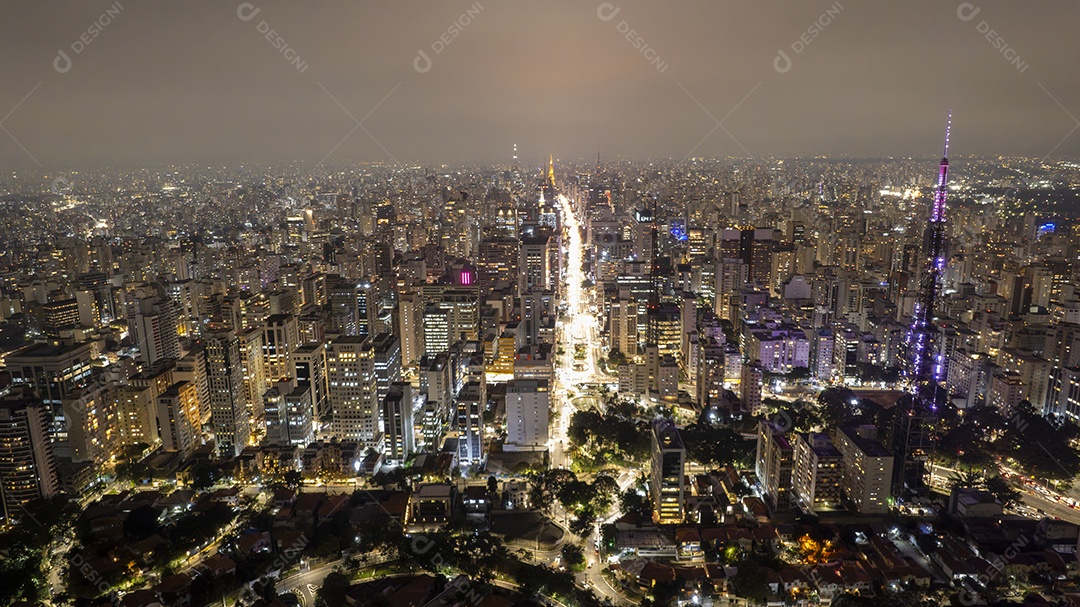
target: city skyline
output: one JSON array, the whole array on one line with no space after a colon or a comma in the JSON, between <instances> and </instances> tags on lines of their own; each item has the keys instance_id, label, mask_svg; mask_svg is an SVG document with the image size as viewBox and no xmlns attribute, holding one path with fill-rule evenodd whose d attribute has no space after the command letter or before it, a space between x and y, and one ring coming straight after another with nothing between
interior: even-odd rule
<instances>
[{"instance_id":1,"label":"city skyline","mask_svg":"<svg viewBox=\"0 0 1080 607\"><path fill-rule=\"evenodd\" d=\"M8 10L0 37L0 219L0 607L632 607L1048 607L1080 607L1080 127L1073 32L1080 6L986 2L663 4L632 1L300 3L266 0L139 5L130 0L93 0L65 5L49 1Z\"/></svg>"},{"instance_id":2,"label":"city skyline","mask_svg":"<svg viewBox=\"0 0 1080 607\"><path fill-rule=\"evenodd\" d=\"M869 7L835 1L789 6L656 6L630 2L560 3L518 6L460 2L429 7L415 4L341 4L319 10L272 1L149 7L105 1L69 6L46 2L9 11L1 47L11 59L0 70L7 87L0 97L0 165L12 170L183 163L307 162L312 164L506 162L516 142L523 158L545 156L631 158L849 156L922 156L937 137L941 115L953 109L959 141L953 155L1014 155L1059 159L1080 154L1076 103L1080 87L1065 68L1080 59L1080 46L1062 44L1079 9L998 3L918 3Z\"/></svg>"}]
</instances>

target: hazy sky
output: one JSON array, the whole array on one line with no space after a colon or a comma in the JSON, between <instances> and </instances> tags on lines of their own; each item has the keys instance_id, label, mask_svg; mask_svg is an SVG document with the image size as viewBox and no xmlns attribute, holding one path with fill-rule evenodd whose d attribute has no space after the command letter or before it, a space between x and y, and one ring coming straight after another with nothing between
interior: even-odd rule
<instances>
[{"instance_id":1,"label":"hazy sky","mask_svg":"<svg viewBox=\"0 0 1080 607\"><path fill-rule=\"evenodd\" d=\"M1080 155L1080 40L1080 2L1066 0L1021 2L928 0L876 1L691 1L495 0L300 2L82 0L67 2L10 0L0 7L0 169L184 162L299 161L334 164L353 161L421 162L508 161L515 142L523 158L592 157L598 144L603 155L633 157L813 155L936 155L948 109L954 111L954 154L1019 154L1060 158Z\"/></svg>"}]
</instances>

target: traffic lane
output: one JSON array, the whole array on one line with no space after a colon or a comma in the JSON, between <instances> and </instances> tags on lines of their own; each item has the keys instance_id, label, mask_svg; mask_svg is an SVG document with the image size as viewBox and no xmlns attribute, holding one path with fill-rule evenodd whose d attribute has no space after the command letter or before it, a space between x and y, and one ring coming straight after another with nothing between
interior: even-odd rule
<instances>
[{"instance_id":1,"label":"traffic lane","mask_svg":"<svg viewBox=\"0 0 1080 607\"><path fill-rule=\"evenodd\" d=\"M1063 503L1048 499L1040 494L1032 491L1024 491L1022 501L1037 510L1041 510L1046 516L1055 517L1065 521L1080 524L1080 511L1070 507Z\"/></svg>"}]
</instances>

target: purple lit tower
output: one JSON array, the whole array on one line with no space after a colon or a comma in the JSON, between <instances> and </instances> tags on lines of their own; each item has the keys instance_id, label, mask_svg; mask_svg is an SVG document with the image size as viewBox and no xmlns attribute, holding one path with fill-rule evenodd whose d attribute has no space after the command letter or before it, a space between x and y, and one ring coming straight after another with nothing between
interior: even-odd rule
<instances>
[{"instance_id":1,"label":"purple lit tower","mask_svg":"<svg viewBox=\"0 0 1080 607\"><path fill-rule=\"evenodd\" d=\"M933 409L936 405L937 394L941 379L942 366L935 342L934 311L942 277L946 264L946 212L949 138L951 127L951 111L947 123L944 151L940 164L938 181L924 242L925 268L920 280L919 289L912 316L912 323L907 337L908 353L908 376L914 387L914 396Z\"/></svg>"},{"instance_id":2,"label":"purple lit tower","mask_svg":"<svg viewBox=\"0 0 1080 607\"><path fill-rule=\"evenodd\" d=\"M933 435L937 422L937 399L941 377L941 362L936 345L936 329L933 324L934 312L939 287L946 262L946 210L948 163L947 157L951 118L950 112L945 139L945 153L940 164L939 177L924 243L926 265L921 277L917 299L914 306L912 324L906 339L908 369L907 375L913 386L911 397L894 408L888 442L895 458L893 485L893 496L899 498L912 494L921 495L926 493L925 474L925 463L933 449Z\"/></svg>"}]
</instances>

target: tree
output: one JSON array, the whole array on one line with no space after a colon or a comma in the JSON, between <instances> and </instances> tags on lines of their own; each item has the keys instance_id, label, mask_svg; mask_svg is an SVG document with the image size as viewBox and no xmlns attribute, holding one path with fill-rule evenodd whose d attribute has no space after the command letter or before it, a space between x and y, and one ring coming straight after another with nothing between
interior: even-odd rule
<instances>
[{"instance_id":1,"label":"tree","mask_svg":"<svg viewBox=\"0 0 1080 607\"><path fill-rule=\"evenodd\" d=\"M600 530L601 538L601 548L606 551L611 551L615 549L618 536L618 527L610 522L601 526Z\"/></svg>"},{"instance_id":2,"label":"tree","mask_svg":"<svg viewBox=\"0 0 1080 607\"><path fill-rule=\"evenodd\" d=\"M132 539L139 540L144 539L149 536L158 531L158 519L161 512L149 505L144 505L133 510L123 522L123 527L125 535Z\"/></svg>"},{"instance_id":3,"label":"tree","mask_svg":"<svg viewBox=\"0 0 1080 607\"><path fill-rule=\"evenodd\" d=\"M317 604L328 605L338 605L344 603L345 594L348 590L350 585L350 581L348 576L342 572L335 570L326 576L321 587L318 591L316 597Z\"/></svg>"},{"instance_id":4,"label":"tree","mask_svg":"<svg viewBox=\"0 0 1080 607\"><path fill-rule=\"evenodd\" d=\"M579 545L571 543L567 543L563 548L561 552L563 562L566 568L578 572L585 569L586 560L583 549Z\"/></svg>"},{"instance_id":5,"label":"tree","mask_svg":"<svg viewBox=\"0 0 1080 607\"><path fill-rule=\"evenodd\" d=\"M620 512L624 515L635 514L645 521L651 520L653 510L651 501L645 496L640 495L635 488L631 487L624 492L620 494L619 505Z\"/></svg>"},{"instance_id":6,"label":"tree","mask_svg":"<svg viewBox=\"0 0 1080 607\"><path fill-rule=\"evenodd\" d=\"M128 461L117 464L116 469L116 473L118 480L134 483L140 483L149 478L150 474L149 466L139 461Z\"/></svg>"},{"instance_id":7,"label":"tree","mask_svg":"<svg viewBox=\"0 0 1080 607\"><path fill-rule=\"evenodd\" d=\"M596 477L591 486L592 498L592 502L598 512L605 512L611 507L614 495L618 492L619 487L617 481L611 476L607 474L601 474Z\"/></svg>"},{"instance_id":8,"label":"tree","mask_svg":"<svg viewBox=\"0 0 1080 607\"><path fill-rule=\"evenodd\" d=\"M277 597L276 584L276 580L270 576L266 576L256 581L252 588L257 595L265 601L270 601Z\"/></svg>"},{"instance_id":9,"label":"tree","mask_svg":"<svg viewBox=\"0 0 1080 607\"><path fill-rule=\"evenodd\" d=\"M794 367L785 377L790 381L797 381L810 378L810 372L809 368L800 366L801 367Z\"/></svg>"},{"instance_id":10,"label":"tree","mask_svg":"<svg viewBox=\"0 0 1080 607\"><path fill-rule=\"evenodd\" d=\"M487 489L489 494L494 495L498 493L498 480L494 475L490 475L487 480Z\"/></svg>"},{"instance_id":11,"label":"tree","mask_svg":"<svg viewBox=\"0 0 1080 607\"><path fill-rule=\"evenodd\" d=\"M994 495L1001 504L1006 508L1013 506L1020 503L1022 499L1021 492L1012 487L1004 478L998 475L985 479L985 487L988 492Z\"/></svg>"},{"instance_id":12,"label":"tree","mask_svg":"<svg viewBox=\"0 0 1080 607\"><path fill-rule=\"evenodd\" d=\"M745 559L739 563L737 573L732 580L740 596L749 599L753 602L760 603L765 600L767 589L767 577L761 566L755 561L751 559Z\"/></svg>"},{"instance_id":13,"label":"tree","mask_svg":"<svg viewBox=\"0 0 1080 607\"><path fill-rule=\"evenodd\" d=\"M199 491L206 490L213 486L217 479L217 472L211 465L199 465L193 470L192 477L192 488Z\"/></svg>"},{"instance_id":14,"label":"tree","mask_svg":"<svg viewBox=\"0 0 1080 607\"><path fill-rule=\"evenodd\" d=\"M284 481L285 485L293 489L295 489L299 487L302 481L302 474L298 471L291 470L284 473Z\"/></svg>"},{"instance_id":15,"label":"tree","mask_svg":"<svg viewBox=\"0 0 1080 607\"><path fill-rule=\"evenodd\" d=\"M589 532L592 528L596 521L596 513L592 506L587 506L580 509L577 514L575 519L571 521L569 528L571 532L583 537L587 536Z\"/></svg>"},{"instance_id":16,"label":"tree","mask_svg":"<svg viewBox=\"0 0 1080 607\"><path fill-rule=\"evenodd\" d=\"M627 363L627 356L617 348L614 347L609 350L608 357L608 364L612 367L616 367Z\"/></svg>"},{"instance_id":17,"label":"tree","mask_svg":"<svg viewBox=\"0 0 1080 607\"><path fill-rule=\"evenodd\" d=\"M951 475L949 480L951 488L977 488L983 485L985 480L982 471L976 470L959 471Z\"/></svg>"},{"instance_id":18,"label":"tree","mask_svg":"<svg viewBox=\"0 0 1080 607\"><path fill-rule=\"evenodd\" d=\"M691 424L680 431L680 435L691 459L706 465L721 468L729 464L745 464L751 461L756 445L756 441L744 439L739 435L729 428L717 428L707 424Z\"/></svg>"}]
</instances>

